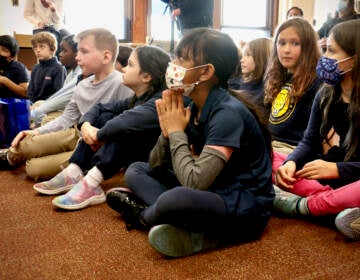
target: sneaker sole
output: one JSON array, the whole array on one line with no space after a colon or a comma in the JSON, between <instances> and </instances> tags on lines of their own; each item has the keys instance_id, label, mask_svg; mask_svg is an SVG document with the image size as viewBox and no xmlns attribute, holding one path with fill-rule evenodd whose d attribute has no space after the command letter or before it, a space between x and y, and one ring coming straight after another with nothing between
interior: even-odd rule
<instances>
[{"instance_id":1,"label":"sneaker sole","mask_svg":"<svg viewBox=\"0 0 360 280\"><path fill-rule=\"evenodd\" d=\"M71 189L75 184L70 185L66 186L57 189L49 190L38 188L37 188L35 184L33 187L33 189L39 193L47 195L55 195L59 194L64 193Z\"/></svg>"},{"instance_id":2,"label":"sneaker sole","mask_svg":"<svg viewBox=\"0 0 360 280\"><path fill-rule=\"evenodd\" d=\"M132 190L128 188L124 187L116 187L112 188L106 191L106 195L111 192L114 191L121 191L125 192L132 193Z\"/></svg>"},{"instance_id":3,"label":"sneaker sole","mask_svg":"<svg viewBox=\"0 0 360 280\"><path fill-rule=\"evenodd\" d=\"M150 244L154 249L163 254L167 256L174 257L182 257L186 256L191 255L197 252L207 250L213 248L217 246L219 242L218 240L208 240L204 237L203 233L196 233L184 230L168 224L163 224L152 227L148 235L148 239Z\"/></svg>"},{"instance_id":4,"label":"sneaker sole","mask_svg":"<svg viewBox=\"0 0 360 280\"><path fill-rule=\"evenodd\" d=\"M360 232L360 217L358 218L350 224L350 227L355 230Z\"/></svg>"},{"instance_id":5,"label":"sneaker sole","mask_svg":"<svg viewBox=\"0 0 360 280\"><path fill-rule=\"evenodd\" d=\"M344 235L349 238L353 240L360 240L360 231L351 227L351 223L360 217L360 208L352 208L345 212L342 215L341 211L336 218L335 221L336 228Z\"/></svg>"},{"instance_id":6,"label":"sneaker sole","mask_svg":"<svg viewBox=\"0 0 360 280\"><path fill-rule=\"evenodd\" d=\"M106 199L104 192L100 195L94 196L86 200L81 203L72 205L68 205L60 204L55 201L55 199L52 200L52 204L57 207L62 209L69 210L77 210L85 208L91 205L95 205L103 203L107 200Z\"/></svg>"}]
</instances>

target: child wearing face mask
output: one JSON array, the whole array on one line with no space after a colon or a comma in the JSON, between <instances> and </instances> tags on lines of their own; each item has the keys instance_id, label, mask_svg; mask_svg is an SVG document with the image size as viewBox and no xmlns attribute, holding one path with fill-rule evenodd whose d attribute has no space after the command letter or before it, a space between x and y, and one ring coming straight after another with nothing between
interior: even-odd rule
<instances>
[{"instance_id":1,"label":"child wearing face mask","mask_svg":"<svg viewBox=\"0 0 360 280\"><path fill-rule=\"evenodd\" d=\"M6 35L2 35L0 38L0 97L15 97L26 98L27 94L27 89L30 78L30 74L28 70L25 65L15 59L19 51L19 47L17 41L12 36Z\"/></svg>"},{"instance_id":2,"label":"child wearing face mask","mask_svg":"<svg viewBox=\"0 0 360 280\"><path fill-rule=\"evenodd\" d=\"M275 209L291 216L315 216L336 215L335 224L339 231L347 237L353 240L360 240L360 137L360 37L359 33L353 30L360 30L360 20L351 20L336 25L331 31L327 40L327 51L320 59L317 66L317 73L320 79L326 83L319 91L314 101L309 122L303 138L295 149L288 157L284 157L279 154L274 153L273 180L280 188L276 189ZM333 145L324 156L322 152L322 142L329 140L329 132L332 128L338 136L339 141Z\"/></svg>"},{"instance_id":3,"label":"child wearing face mask","mask_svg":"<svg viewBox=\"0 0 360 280\"><path fill-rule=\"evenodd\" d=\"M166 76L168 90L164 91L161 99L156 101L156 108L162 133L150 154L149 162L137 162L130 165L124 175L131 192L116 190L107 193L107 204L123 216L128 228L149 229L149 243L159 252L167 256L181 257L229 243L249 241L260 237L270 217L274 194L271 179L271 149L270 136L264 125L260 123L257 116L242 102L230 94L227 89L227 81L236 69L239 59L237 47L228 35L212 29L198 28L190 31L183 36L176 49L176 59L169 65ZM184 107L182 94L191 97L190 107Z\"/></svg>"}]
</instances>

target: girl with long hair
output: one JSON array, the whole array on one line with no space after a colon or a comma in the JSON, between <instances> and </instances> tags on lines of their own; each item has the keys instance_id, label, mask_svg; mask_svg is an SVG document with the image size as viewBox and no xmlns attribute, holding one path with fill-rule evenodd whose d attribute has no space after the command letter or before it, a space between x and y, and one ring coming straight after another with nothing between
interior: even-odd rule
<instances>
[{"instance_id":1,"label":"girl with long hair","mask_svg":"<svg viewBox=\"0 0 360 280\"><path fill-rule=\"evenodd\" d=\"M360 34L354 30L360 30L360 20L351 20L336 25L331 31L327 41L327 51L320 59L317 66L317 74L326 84L321 88L314 101L308 126L303 138L296 148L287 158L280 154L274 153L273 180L280 187L277 191L274 205L277 210L290 215L309 215L313 216L336 215L335 224L341 233L353 240L360 240L359 218L360 214ZM328 139L331 129L338 135L339 142L335 144L323 155L322 142Z\"/></svg>"},{"instance_id":2,"label":"girl with long hair","mask_svg":"<svg viewBox=\"0 0 360 280\"><path fill-rule=\"evenodd\" d=\"M316 93L322 82L316 77L316 66L320 55L320 51L316 39L316 34L312 26L305 20L301 18L292 18L282 23L277 29L274 38L274 45L265 75L264 98L265 105L269 113L269 129L273 138L273 147L275 151L281 152L287 154L291 152L301 139L309 118L312 103Z\"/></svg>"}]
</instances>

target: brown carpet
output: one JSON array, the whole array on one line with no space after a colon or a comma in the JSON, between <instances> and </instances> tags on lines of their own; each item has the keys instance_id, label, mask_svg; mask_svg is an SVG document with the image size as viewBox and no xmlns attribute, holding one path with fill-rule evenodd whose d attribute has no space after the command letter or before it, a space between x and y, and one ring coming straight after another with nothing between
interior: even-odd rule
<instances>
[{"instance_id":1,"label":"brown carpet","mask_svg":"<svg viewBox=\"0 0 360 280\"><path fill-rule=\"evenodd\" d=\"M120 216L104 204L73 212L55 210L51 204L52 197L38 195L32 188L33 182L27 178L22 168L10 171L0 171L1 204L0 209L0 279L154 279L294 279L298 280L315 279L360 279L360 242L348 242L333 228L307 221L274 217L270 221L261 239L255 242L223 248L180 259L172 259L164 257L151 248L147 242L147 233L134 230L128 233ZM105 190L122 182L121 174L103 185Z\"/></svg>"}]
</instances>

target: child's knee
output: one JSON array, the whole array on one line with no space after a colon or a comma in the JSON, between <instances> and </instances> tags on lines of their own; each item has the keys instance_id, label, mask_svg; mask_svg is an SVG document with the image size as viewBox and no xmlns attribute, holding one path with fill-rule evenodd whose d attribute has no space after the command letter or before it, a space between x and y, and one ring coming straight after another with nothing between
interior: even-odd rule
<instances>
[{"instance_id":1,"label":"child's knee","mask_svg":"<svg viewBox=\"0 0 360 280\"><path fill-rule=\"evenodd\" d=\"M52 178L62 170L62 167L58 165L52 164L51 164L47 161L45 161L41 158L33 158L31 159L26 161L25 168L27 176L34 180L34 181L45 180Z\"/></svg>"},{"instance_id":2,"label":"child's knee","mask_svg":"<svg viewBox=\"0 0 360 280\"><path fill-rule=\"evenodd\" d=\"M139 175L148 173L149 170L148 165L147 163L143 162L134 162L128 166L124 175L125 177L126 182L135 180L136 181Z\"/></svg>"}]
</instances>

